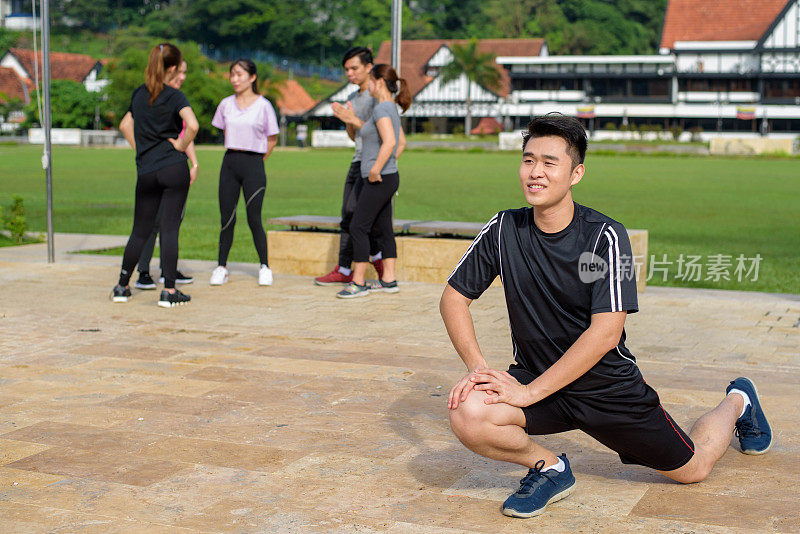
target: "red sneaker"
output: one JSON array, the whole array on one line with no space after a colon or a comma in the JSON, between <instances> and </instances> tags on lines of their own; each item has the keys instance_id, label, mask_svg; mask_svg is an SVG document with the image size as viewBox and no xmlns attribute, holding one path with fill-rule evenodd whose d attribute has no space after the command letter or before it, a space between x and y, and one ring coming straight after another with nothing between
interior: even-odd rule
<instances>
[{"instance_id":1,"label":"red sneaker","mask_svg":"<svg viewBox=\"0 0 800 534\"><path fill-rule=\"evenodd\" d=\"M380 280L381 280L383 276L383 266L382 259L378 259L373 262L371 262L377 273L379 281Z\"/></svg>"},{"instance_id":2,"label":"red sneaker","mask_svg":"<svg viewBox=\"0 0 800 534\"><path fill-rule=\"evenodd\" d=\"M317 277L314 280L315 285L323 286L335 284L349 284L352 280L352 273L349 275L345 275L339 272L338 266L327 274L323 276Z\"/></svg>"}]
</instances>

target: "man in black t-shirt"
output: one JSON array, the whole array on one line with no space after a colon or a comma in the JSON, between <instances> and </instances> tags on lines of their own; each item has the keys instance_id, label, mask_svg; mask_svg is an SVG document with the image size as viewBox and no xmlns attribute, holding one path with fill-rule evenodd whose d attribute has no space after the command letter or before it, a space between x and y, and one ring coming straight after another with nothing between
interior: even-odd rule
<instances>
[{"instance_id":1,"label":"man in black t-shirt","mask_svg":"<svg viewBox=\"0 0 800 534\"><path fill-rule=\"evenodd\" d=\"M696 422L687 436L661 406L657 393L645 383L633 355L625 345L625 315L638 311L633 259L625 226L596 211L573 202L570 189L583 178L587 138L578 120L556 113L532 119L525 134L519 178L529 208L499 212L486 224L450 275L439 306L451 341L470 372L452 388L448 401L451 427L458 438L474 452L493 459L516 463L530 468L517 491L503 503L503 514L528 518L542 513L547 505L571 494L575 483L566 455L557 456L527 437L580 429L619 454L622 462L648 466L681 483L703 481L728 447L735 427L744 453L763 454L772 444L772 433L751 380L740 377L730 383L723 402ZM514 362L507 371L489 369L478 344L468 306L499 276L503 285L511 328Z\"/></svg>"}]
</instances>

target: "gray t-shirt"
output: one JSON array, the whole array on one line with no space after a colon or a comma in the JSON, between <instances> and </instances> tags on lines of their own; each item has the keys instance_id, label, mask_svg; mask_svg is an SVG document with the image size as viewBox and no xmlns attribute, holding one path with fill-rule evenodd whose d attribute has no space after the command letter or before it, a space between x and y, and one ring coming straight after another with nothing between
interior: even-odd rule
<instances>
[{"instance_id":1,"label":"gray t-shirt","mask_svg":"<svg viewBox=\"0 0 800 534\"><path fill-rule=\"evenodd\" d=\"M362 126L360 130L362 139L361 173L363 178L367 178L372 167L377 159L382 141L376 123L382 118L387 117L391 119L395 137L395 146L390 157L382 169L380 174L389 174L398 172L395 156L400 133L401 123L396 104L390 100L375 105L372 115Z\"/></svg>"},{"instance_id":2,"label":"gray t-shirt","mask_svg":"<svg viewBox=\"0 0 800 534\"><path fill-rule=\"evenodd\" d=\"M365 121L371 117L374 106L377 102L370 94L368 90L361 91L355 90L348 96L347 101L351 102L353 106L355 114L360 120ZM362 152L362 143L360 130L356 130L355 135L355 152L352 162L360 161Z\"/></svg>"}]
</instances>

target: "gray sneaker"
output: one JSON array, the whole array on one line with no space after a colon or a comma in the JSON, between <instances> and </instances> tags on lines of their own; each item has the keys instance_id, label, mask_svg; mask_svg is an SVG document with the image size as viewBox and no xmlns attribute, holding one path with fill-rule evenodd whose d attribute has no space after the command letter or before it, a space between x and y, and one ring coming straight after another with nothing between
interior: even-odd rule
<instances>
[{"instance_id":1,"label":"gray sneaker","mask_svg":"<svg viewBox=\"0 0 800 534\"><path fill-rule=\"evenodd\" d=\"M380 280L368 282L369 289L372 291L376 291L388 293L395 293L399 292L399 287L397 281L388 282L384 282Z\"/></svg>"},{"instance_id":2,"label":"gray sneaker","mask_svg":"<svg viewBox=\"0 0 800 534\"><path fill-rule=\"evenodd\" d=\"M363 285L356 284L355 282L350 282L344 289L337 293L336 297L346 299L355 298L368 296L370 292L370 288L367 284Z\"/></svg>"}]
</instances>

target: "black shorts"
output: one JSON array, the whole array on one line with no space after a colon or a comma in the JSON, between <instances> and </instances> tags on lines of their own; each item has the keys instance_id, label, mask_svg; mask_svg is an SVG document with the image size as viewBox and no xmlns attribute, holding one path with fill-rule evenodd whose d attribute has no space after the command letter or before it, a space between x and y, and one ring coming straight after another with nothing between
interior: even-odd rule
<instances>
[{"instance_id":1,"label":"black shorts","mask_svg":"<svg viewBox=\"0 0 800 534\"><path fill-rule=\"evenodd\" d=\"M531 435L545 435L579 429L619 454L621 461L627 464L637 464L662 471L670 471L685 465L694 455L694 444L661 406L657 393L641 379L627 388L600 396L580 397L557 393L531 406L522 408L526 419L526 432ZM508 372L522 384L529 384L536 376L524 369L512 366Z\"/></svg>"}]
</instances>

